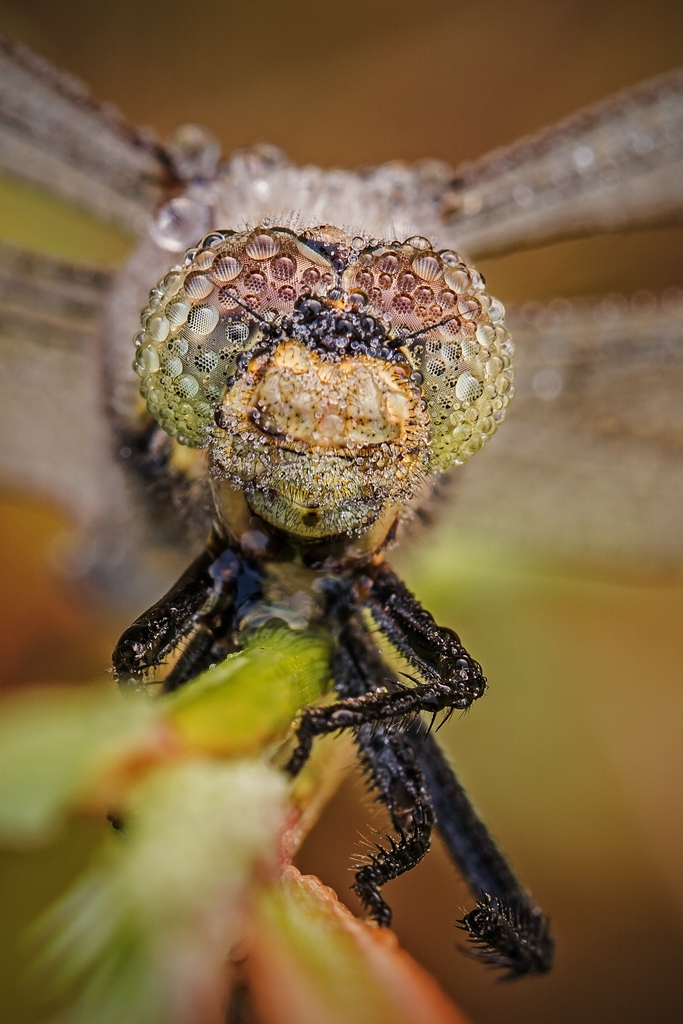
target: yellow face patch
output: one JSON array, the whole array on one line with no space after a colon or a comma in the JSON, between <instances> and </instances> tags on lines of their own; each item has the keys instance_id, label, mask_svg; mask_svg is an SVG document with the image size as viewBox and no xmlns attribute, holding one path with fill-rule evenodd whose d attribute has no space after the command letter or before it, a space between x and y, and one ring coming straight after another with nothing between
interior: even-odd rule
<instances>
[{"instance_id":1,"label":"yellow face patch","mask_svg":"<svg viewBox=\"0 0 683 1024\"><path fill-rule=\"evenodd\" d=\"M417 417L415 389L410 385L408 372L404 366L364 356L343 359L338 362L323 361L320 356L294 341L287 341L279 346L266 364L256 385L250 393L247 385L235 386L226 398L225 410L241 411L262 431L282 441L300 441L312 448L340 449L372 446L406 439Z\"/></svg>"}]
</instances>

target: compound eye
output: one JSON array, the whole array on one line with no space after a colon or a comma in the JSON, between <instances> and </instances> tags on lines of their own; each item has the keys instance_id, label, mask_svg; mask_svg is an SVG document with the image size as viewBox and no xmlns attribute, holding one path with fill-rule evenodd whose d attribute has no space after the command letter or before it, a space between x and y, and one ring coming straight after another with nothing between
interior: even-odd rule
<instances>
[{"instance_id":1,"label":"compound eye","mask_svg":"<svg viewBox=\"0 0 683 1024\"><path fill-rule=\"evenodd\" d=\"M414 367L413 380L420 386L429 412L431 428L431 470L441 471L464 461L481 448L505 418L507 407L514 392L511 357L515 353L503 321L504 310L501 304L486 293L483 278L453 250L434 251L426 238L415 237L388 245L372 246L360 252L354 265L348 267L342 283L348 291L361 291L368 301L363 311L381 318Z\"/></svg>"},{"instance_id":2,"label":"compound eye","mask_svg":"<svg viewBox=\"0 0 683 1024\"><path fill-rule=\"evenodd\" d=\"M172 267L150 295L150 302L141 315L142 332L136 339L137 351L133 367L141 378L141 391L148 409L168 433L190 447L207 447L215 429L215 416L230 382L244 361L239 357L253 349L264 336L270 323L274 323L273 337L277 335L277 319L292 312L300 295L324 292L334 280L328 260L306 246L289 230L260 227L245 233L212 232L195 248L187 251L183 264Z\"/></svg>"}]
</instances>

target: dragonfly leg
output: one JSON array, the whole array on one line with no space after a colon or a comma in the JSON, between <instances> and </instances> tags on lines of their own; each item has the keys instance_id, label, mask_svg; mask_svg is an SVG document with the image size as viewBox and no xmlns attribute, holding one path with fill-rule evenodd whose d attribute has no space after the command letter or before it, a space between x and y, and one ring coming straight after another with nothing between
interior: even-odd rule
<instances>
[{"instance_id":1,"label":"dragonfly leg","mask_svg":"<svg viewBox=\"0 0 683 1024\"><path fill-rule=\"evenodd\" d=\"M454 862L461 871L477 903L459 922L472 945L465 952L492 967L504 970L506 979L547 972L552 966L554 943L549 931L549 923L515 875L473 807L441 749L420 718L403 727L370 721L354 728L363 765L389 812L400 841L391 843L390 849L379 848L358 872L355 889L381 925L390 923L390 911L378 892L382 884L416 864L428 850L431 830L437 827ZM401 693L401 686L385 664L366 631L351 618L342 629L334 665L336 687L342 698L341 705L383 693Z\"/></svg>"},{"instance_id":2,"label":"dragonfly leg","mask_svg":"<svg viewBox=\"0 0 683 1024\"><path fill-rule=\"evenodd\" d=\"M361 582L363 603L367 606L380 630L425 680L436 682L466 682L473 699L482 695L486 687L486 680L479 665L466 651L458 635L451 629L437 625L432 616L420 603L384 561L370 569ZM453 707L464 707L461 702Z\"/></svg>"},{"instance_id":3,"label":"dragonfly leg","mask_svg":"<svg viewBox=\"0 0 683 1024\"><path fill-rule=\"evenodd\" d=\"M452 858L462 873L477 903L459 922L471 944L464 952L491 967L505 970L504 979L512 979L528 974L543 974L551 969L555 942L550 934L548 920L518 880L472 805L442 750L422 722L415 722L405 731L404 738L413 751L430 795L438 829Z\"/></svg>"},{"instance_id":4,"label":"dragonfly leg","mask_svg":"<svg viewBox=\"0 0 683 1024\"><path fill-rule=\"evenodd\" d=\"M381 896L380 890L385 883L415 866L429 851L434 815L423 775L412 747L400 729L374 723L363 725L354 732L363 768L388 811L398 838L388 837L388 846L376 845L367 859L358 865L354 889L373 918L383 927L391 924L391 909ZM340 695L359 696L388 683L387 669L370 637L351 620L343 628L333 666L336 688Z\"/></svg>"},{"instance_id":5,"label":"dragonfly leg","mask_svg":"<svg viewBox=\"0 0 683 1024\"><path fill-rule=\"evenodd\" d=\"M241 607L260 593L261 576L239 553L228 547L212 532L205 551L194 561L171 589L124 632L117 643L112 659L116 676L122 686L141 687L147 672L159 666L167 656L179 646L183 639L194 633L187 647L169 676L165 689L172 689L186 681L203 668L214 643L219 642L232 625Z\"/></svg>"},{"instance_id":6,"label":"dragonfly leg","mask_svg":"<svg viewBox=\"0 0 683 1024\"><path fill-rule=\"evenodd\" d=\"M356 742L359 749L362 765L378 791L379 798L386 806L399 839L388 837L388 848L377 843L366 862L359 865L353 887L371 916L382 926L391 926L392 911L380 894L382 885L417 865L429 850L434 822L434 815L423 775L414 752L399 729L365 725L356 730Z\"/></svg>"}]
</instances>

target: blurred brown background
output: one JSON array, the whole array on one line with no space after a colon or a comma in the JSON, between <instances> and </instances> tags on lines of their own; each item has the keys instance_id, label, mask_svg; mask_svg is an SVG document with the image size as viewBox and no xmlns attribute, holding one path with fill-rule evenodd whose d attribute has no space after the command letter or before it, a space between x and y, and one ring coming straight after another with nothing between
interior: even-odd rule
<instances>
[{"instance_id":1,"label":"blurred brown background","mask_svg":"<svg viewBox=\"0 0 683 1024\"><path fill-rule=\"evenodd\" d=\"M494 538L462 538L450 527L424 538L393 560L440 622L454 626L484 665L492 687L481 704L441 733L473 796L522 876L553 919L558 940L557 970L547 979L503 987L456 953L456 922L466 901L465 890L438 845L418 870L387 888L401 940L441 981L476 1022L679 1022L683 1017L683 809L681 579L630 573L623 567L557 565L548 556L499 550ZM153 125L163 136L182 120L201 120L220 137L226 150L262 140L276 142L296 161L342 166L435 156L457 165L619 89L683 63L683 4L658 0L645 4L603 0L439 2L224 2L180 3L174 0L94 4L85 0L3 2L0 28L87 82L97 98L114 101L135 123ZM66 527L56 512L12 493L0 508L0 672L6 685L55 680L84 680L104 671L127 610L94 609L52 571ZM506 300L682 285L683 231L673 229L567 243L494 261L482 267L495 294ZM2 856L3 951L0 955L0 1003L7 1024L39 1020L27 991L17 986L16 930L65 885L98 838L97 826L83 826L52 850ZM0 195L0 236L76 258L118 263L127 243L110 231L53 204L40 205L10 183ZM347 895L350 855L381 820L357 783L346 783L301 852L299 864Z\"/></svg>"}]
</instances>

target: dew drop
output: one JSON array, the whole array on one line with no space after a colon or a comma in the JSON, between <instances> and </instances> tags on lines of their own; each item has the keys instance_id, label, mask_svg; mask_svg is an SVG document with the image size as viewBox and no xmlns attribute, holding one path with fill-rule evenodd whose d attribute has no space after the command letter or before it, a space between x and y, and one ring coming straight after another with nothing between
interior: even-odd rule
<instances>
[{"instance_id":1,"label":"dew drop","mask_svg":"<svg viewBox=\"0 0 683 1024\"><path fill-rule=\"evenodd\" d=\"M296 263L290 256L284 255L274 261L272 265L272 270L273 276L281 280L289 280L294 276L296 269Z\"/></svg>"},{"instance_id":2,"label":"dew drop","mask_svg":"<svg viewBox=\"0 0 683 1024\"><path fill-rule=\"evenodd\" d=\"M147 345L139 349L136 354L136 358L134 366L137 373L141 376L146 376L158 371L160 367L160 363L158 354L153 346Z\"/></svg>"},{"instance_id":3,"label":"dew drop","mask_svg":"<svg viewBox=\"0 0 683 1024\"><path fill-rule=\"evenodd\" d=\"M176 356L170 356L164 360L164 371L169 377L174 378L178 377L183 371L183 364L180 358Z\"/></svg>"},{"instance_id":4,"label":"dew drop","mask_svg":"<svg viewBox=\"0 0 683 1024\"><path fill-rule=\"evenodd\" d=\"M221 152L220 142L207 130L199 124L189 123L179 127L171 136L167 145L167 149L178 175L185 180L210 178L214 176Z\"/></svg>"},{"instance_id":5,"label":"dew drop","mask_svg":"<svg viewBox=\"0 0 683 1024\"><path fill-rule=\"evenodd\" d=\"M220 282L227 282L232 280L238 276L242 268L242 264L238 260L231 256L223 256L215 262L213 269L213 275L214 279Z\"/></svg>"},{"instance_id":6,"label":"dew drop","mask_svg":"<svg viewBox=\"0 0 683 1024\"><path fill-rule=\"evenodd\" d=\"M172 252L181 252L196 239L205 234L210 225L210 209L206 204L183 196L178 196L163 204L152 221L149 230L151 238L159 247Z\"/></svg>"},{"instance_id":7,"label":"dew drop","mask_svg":"<svg viewBox=\"0 0 683 1024\"><path fill-rule=\"evenodd\" d=\"M470 277L466 270L460 267L456 268L447 267L444 273L444 279L447 285L454 291L459 294L466 292L470 286Z\"/></svg>"},{"instance_id":8,"label":"dew drop","mask_svg":"<svg viewBox=\"0 0 683 1024\"><path fill-rule=\"evenodd\" d=\"M211 333L218 323L219 317L218 311L213 305L207 304L203 304L193 308L188 315L187 324L190 330L199 335L207 335Z\"/></svg>"},{"instance_id":9,"label":"dew drop","mask_svg":"<svg viewBox=\"0 0 683 1024\"><path fill-rule=\"evenodd\" d=\"M198 371L203 374L209 374L218 366L219 360L218 354L213 351L208 350L197 353L194 359L194 364Z\"/></svg>"},{"instance_id":10,"label":"dew drop","mask_svg":"<svg viewBox=\"0 0 683 1024\"><path fill-rule=\"evenodd\" d=\"M483 384L469 371L465 371L459 376L455 390L456 396L459 401L473 401L479 397L483 391Z\"/></svg>"},{"instance_id":11,"label":"dew drop","mask_svg":"<svg viewBox=\"0 0 683 1024\"><path fill-rule=\"evenodd\" d=\"M226 341L234 343L242 343L247 340L249 333L249 329L247 325L240 321L229 321L226 325L225 331Z\"/></svg>"},{"instance_id":12,"label":"dew drop","mask_svg":"<svg viewBox=\"0 0 683 1024\"><path fill-rule=\"evenodd\" d=\"M434 256L421 254L415 257L412 262L411 266L415 274L423 280L429 282L436 280L439 277L441 270L438 260Z\"/></svg>"},{"instance_id":13,"label":"dew drop","mask_svg":"<svg viewBox=\"0 0 683 1024\"><path fill-rule=\"evenodd\" d=\"M187 374L180 377L179 378L176 384L176 390L181 397L190 398L197 394L199 388L199 384L196 378L191 375Z\"/></svg>"},{"instance_id":14,"label":"dew drop","mask_svg":"<svg viewBox=\"0 0 683 1024\"><path fill-rule=\"evenodd\" d=\"M178 327L185 323L191 308L191 304L187 300L183 299L179 301L171 303L166 309L166 316L172 327Z\"/></svg>"},{"instance_id":15,"label":"dew drop","mask_svg":"<svg viewBox=\"0 0 683 1024\"><path fill-rule=\"evenodd\" d=\"M259 260L264 260L272 258L278 252L280 247L278 241L270 235L265 233L258 233L253 236L246 247L246 252L252 259Z\"/></svg>"},{"instance_id":16,"label":"dew drop","mask_svg":"<svg viewBox=\"0 0 683 1024\"><path fill-rule=\"evenodd\" d=\"M147 326L146 331L147 335L153 340L159 342L165 341L170 331L170 324L168 319L164 316L158 316L150 319Z\"/></svg>"},{"instance_id":17,"label":"dew drop","mask_svg":"<svg viewBox=\"0 0 683 1024\"><path fill-rule=\"evenodd\" d=\"M416 235L410 237L406 240L405 244L420 250L426 250L431 248L431 242L423 236Z\"/></svg>"},{"instance_id":18,"label":"dew drop","mask_svg":"<svg viewBox=\"0 0 683 1024\"><path fill-rule=\"evenodd\" d=\"M207 297L213 289L214 285L210 278L203 274L199 273L189 275L185 283L185 293L192 299L201 299Z\"/></svg>"}]
</instances>

